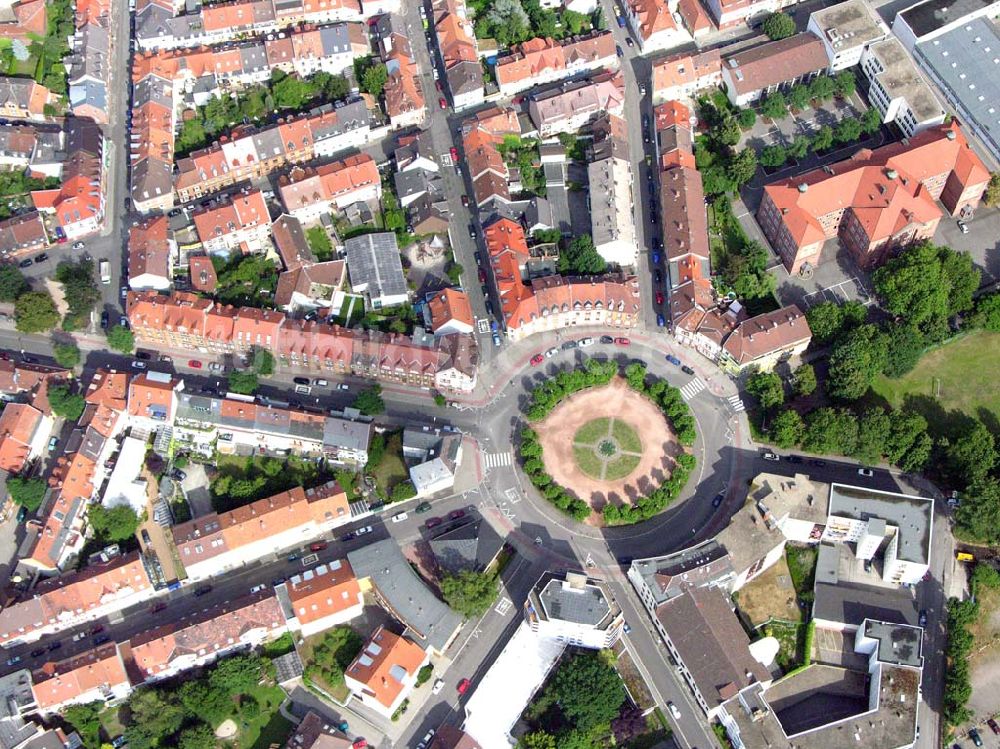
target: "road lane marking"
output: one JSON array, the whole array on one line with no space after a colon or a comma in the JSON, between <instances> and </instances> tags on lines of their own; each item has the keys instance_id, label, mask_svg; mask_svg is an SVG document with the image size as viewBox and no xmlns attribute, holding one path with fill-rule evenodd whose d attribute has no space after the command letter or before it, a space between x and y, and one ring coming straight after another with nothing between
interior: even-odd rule
<instances>
[{"instance_id":1,"label":"road lane marking","mask_svg":"<svg viewBox=\"0 0 1000 749\"><path fill-rule=\"evenodd\" d=\"M689 401L695 397L700 392L704 390L706 386L703 380L699 379L693 379L679 389L681 390L682 397L685 401Z\"/></svg>"},{"instance_id":2,"label":"road lane marking","mask_svg":"<svg viewBox=\"0 0 1000 749\"><path fill-rule=\"evenodd\" d=\"M506 616L507 614L513 606L513 602L507 597L502 597L495 607L496 613L502 616Z\"/></svg>"},{"instance_id":3,"label":"road lane marking","mask_svg":"<svg viewBox=\"0 0 1000 749\"><path fill-rule=\"evenodd\" d=\"M512 451L507 451L496 453L491 453L483 451L485 465L487 470L500 467L508 466L512 464Z\"/></svg>"}]
</instances>

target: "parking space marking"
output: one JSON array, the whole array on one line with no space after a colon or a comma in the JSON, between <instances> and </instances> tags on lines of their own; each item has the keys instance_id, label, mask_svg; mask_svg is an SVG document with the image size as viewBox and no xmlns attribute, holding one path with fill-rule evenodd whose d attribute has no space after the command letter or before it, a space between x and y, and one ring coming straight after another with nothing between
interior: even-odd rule
<instances>
[{"instance_id":1,"label":"parking space marking","mask_svg":"<svg viewBox=\"0 0 1000 749\"><path fill-rule=\"evenodd\" d=\"M825 301L830 301L840 304L855 299L866 306L872 305L873 300L866 287L856 276L828 287L811 292L803 298L808 309ZM855 292L853 295L847 287L852 284Z\"/></svg>"},{"instance_id":2,"label":"parking space marking","mask_svg":"<svg viewBox=\"0 0 1000 749\"><path fill-rule=\"evenodd\" d=\"M507 614L513 606L513 602L507 597L502 597L494 609L500 616L506 616Z\"/></svg>"}]
</instances>

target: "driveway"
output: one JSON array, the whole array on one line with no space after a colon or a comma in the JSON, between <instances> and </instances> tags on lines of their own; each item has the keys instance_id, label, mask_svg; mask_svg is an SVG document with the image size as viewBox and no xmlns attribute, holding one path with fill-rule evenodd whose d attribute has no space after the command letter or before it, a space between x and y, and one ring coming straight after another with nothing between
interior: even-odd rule
<instances>
[{"instance_id":1,"label":"driveway","mask_svg":"<svg viewBox=\"0 0 1000 749\"><path fill-rule=\"evenodd\" d=\"M213 512L208 478L204 466L198 463L190 462L183 470L187 474L181 485L190 506L193 519Z\"/></svg>"}]
</instances>

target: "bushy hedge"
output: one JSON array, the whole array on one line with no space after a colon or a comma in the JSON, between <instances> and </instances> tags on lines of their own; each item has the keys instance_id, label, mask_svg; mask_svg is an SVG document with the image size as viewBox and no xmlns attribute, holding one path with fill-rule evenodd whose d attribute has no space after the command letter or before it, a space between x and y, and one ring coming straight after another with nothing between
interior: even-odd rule
<instances>
[{"instance_id":1,"label":"bushy hedge","mask_svg":"<svg viewBox=\"0 0 1000 749\"><path fill-rule=\"evenodd\" d=\"M615 363L590 359L584 368L563 371L535 387L526 415L530 422L545 419L564 397L584 389L608 384L619 371ZM626 367L625 378L631 388L647 396L659 406L671 425L680 443L685 446L693 445L697 437L694 417L678 389L659 379L647 382L646 368L638 363ZM604 520L609 525L633 524L650 518L662 511L680 494L696 464L695 456L683 452L678 457L670 478L634 505L620 506L609 503L603 509ZM523 469L531 482L545 498L565 513L580 521L588 517L591 510L587 503L574 497L546 472L542 458L542 448L535 430L526 427L521 433L520 452Z\"/></svg>"}]
</instances>

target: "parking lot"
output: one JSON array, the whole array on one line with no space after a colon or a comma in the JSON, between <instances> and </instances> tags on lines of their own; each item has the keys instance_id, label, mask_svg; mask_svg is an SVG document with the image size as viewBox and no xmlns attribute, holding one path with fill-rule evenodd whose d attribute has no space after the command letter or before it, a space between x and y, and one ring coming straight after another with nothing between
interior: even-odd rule
<instances>
[{"instance_id":1,"label":"parking lot","mask_svg":"<svg viewBox=\"0 0 1000 749\"><path fill-rule=\"evenodd\" d=\"M780 120L772 121L759 116L755 125L743 135L738 147L751 146L758 150L770 145L777 144L788 146L800 135L810 136L825 125L833 127L842 119L849 117L858 117L867 109L856 93L847 99L834 99L814 108L810 107L794 114L789 108L787 117Z\"/></svg>"},{"instance_id":2,"label":"parking lot","mask_svg":"<svg viewBox=\"0 0 1000 749\"><path fill-rule=\"evenodd\" d=\"M824 301L843 303L849 301L858 301L867 306L875 302L869 275L857 267L847 250L840 245L839 239L828 240L823 249L818 266L805 276L800 274L790 275L780 263L768 270L776 279L776 293L782 305L797 304L804 311Z\"/></svg>"},{"instance_id":3,"label":"parking lot","mask_svg":"<svg viewBox=\"0 0 1000 749\"><path fill-rule=\"evenodd\" d=\"M948 246L955 250L968 252L976 266L982 271L982 286L1000 282L1000 211L980 205L973 218L965 222L970 230L966 233L962 233L955 218L945 214L942 218L934 237L935 244Z\"/></svg>"}]
</instances>

